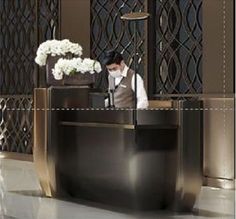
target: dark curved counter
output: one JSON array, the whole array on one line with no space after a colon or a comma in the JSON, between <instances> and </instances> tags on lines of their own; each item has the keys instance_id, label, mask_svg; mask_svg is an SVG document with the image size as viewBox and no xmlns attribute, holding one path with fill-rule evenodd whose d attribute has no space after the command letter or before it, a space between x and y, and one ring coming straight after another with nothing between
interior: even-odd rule
<instances>
[{"instance_id":1,"label":"dark curved counter","mask_svg":"<svg viewBox=\"0 0 236 219\"><path fill-rule=\"evenodd\" d=\"M177 210L191 210L201 187L202 174L201 169L201 148L202 144L201 127L201 112L183 109L201 107L201 101L170 101L171 108L164 108L160 105L156 110L137 110L137 119L134 123L134 109L115 109L111 110L105 109L89 109L89 93L92 91L88 88L68 87L52 87L47 89L35 89L35 128L34 157L41 185L46 195L61 198L77 198L110 205L136 209L150 209L171 208Z\"/></svg>"}]
</instances>

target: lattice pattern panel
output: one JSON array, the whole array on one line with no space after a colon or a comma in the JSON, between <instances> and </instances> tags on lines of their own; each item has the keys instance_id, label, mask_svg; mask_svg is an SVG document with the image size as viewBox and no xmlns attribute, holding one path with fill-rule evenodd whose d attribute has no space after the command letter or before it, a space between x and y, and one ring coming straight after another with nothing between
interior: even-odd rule
<instances>
[{"instance_id":1,"label":"lattice pattern panel","mask_svg":"<svg viewBox=\"0 0 236 219\"><path fill-rule=\"evenodd\" d=\"M102 61L102 56L106 50L115 49L123 54L127 64L133 68L134 46L134 27L133 23L124 22L120 18L123 14L131 12L144 11L145 9L145 0L91 0L91 56L95 59ZM138 42L138 48L137 48L139 60L139 72L142 76L144 72L143 65L143 61L145 54L145 37L144 24L140 23L137 28ZM103 72L103 73L97 76L95 86L104 89L107 87L107 72Z\"/></svg>"},{"instance_id":2,"label":"lattice pattern panel","mask_svg":"<svg viewBox=\"0 0 236 219\"><path fill-rule=\"evenodd\" d=\"M0 0L0 120L0 150L27 153L32 153L32 142L33 134L32 129L33 125L32 114L28 109L32 107L32 96L18 96L21 95L31 95L35 86L46 84L44 83L45 74L43 70L39 70L34 61L38 45L45 40L59 37L59 22L60 0Z\"/></svg>"},{"instance_id":3,"label":"lattice pattern panel","mask_svg":"<svg viewBox=\"0 0 236 219\"><path fill-rule=\"evenodd\" d=\"M33 78L35 68L34 65L34 59L36 37L36 20L35 9L36 5L35 0L10 0L12 1L4 0L0 0L0 13L1 17L0 26L0 49L1 53L0 66L0 94L14 94L31 93L34 87Z\"/></svg>"},{"instance_id":4,"label":"lattice pattern panel","mask_svg":"<svg viewBox=\"0 0 236 219\"><path fill-rule=\"evenodd\" d=\"M32 101L32 96L2 96L0 99L0 151L14 152L25 153L29 154L32 153L33 143L33 118L32 105L33 99Z\"/></svg>"},{"instance_id":5,"label":"lattice pattern panel","mask_svg":"<svg viewBox=\"0 0 236 219\"><path fill-rule=\"evenodd\" d=\"M60 0L42 0L40 1L39 2L39 10L38 8L39 14L39 22L38 31L39 43L41 43L46 40L48 39L52 39L59 38L60 32L59 22L60 16Z\"/></svg>"},{"instance_id":6,"label":"lattice pattern panel","mask_svg":"<svg viewBox=\"0 0 236 219\"><path fill-rule=\"evenodd\" d=\"M37 28L38 34L38 44L39 44L49 39L59 39L60 37L60 26L59 22L60 16L60 0L40 0L38 4L38 30ZM44 87L46 86L46 69L44 68L37 68L37 72L38 74L36 78L38 87L39 86Z\"/></svg>"},{"instance_id":7,"label":"lattice pattern panel","mask_svg":"<svg viewBox=\"0 0 236 219\"><path fill-rule=\"evenodd\" d=\"M38 70L34 60L38 44L48 39L58 37L59 33L59 0L0 0L0 53L1 57L0 62L0 94L10 95L31 94L34 88L38 83L37 70Z\"/></svg>"},{"instance_id":8,"label":"lattice pattern panel","mask_svg":"<svg viewBox=\"0 0 236 219\"><path fill-rule=\"evenodd\" d=\"M156 13L155 17L156 27L156 55L155 78L156 82L154 90L154 94L196 94L202 92L202 0L156 0Z\"/></svg>"}]
</instances>

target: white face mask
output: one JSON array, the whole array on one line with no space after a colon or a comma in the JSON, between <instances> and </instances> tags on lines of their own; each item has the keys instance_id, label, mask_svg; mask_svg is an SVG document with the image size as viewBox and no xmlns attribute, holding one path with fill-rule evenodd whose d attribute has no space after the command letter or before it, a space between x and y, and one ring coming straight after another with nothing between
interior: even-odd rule
<instances>
[{"instance_id":1,"label":"white face mask","mask_svg":"<svg viewBox=\"0 0 236 219\"><path fill-rule=\"evenodd\" d=\"M122 74L121 70L117 70L115 71L108 71L111 76L115 78L120 77Z\"/></svg>"}]
</instances>

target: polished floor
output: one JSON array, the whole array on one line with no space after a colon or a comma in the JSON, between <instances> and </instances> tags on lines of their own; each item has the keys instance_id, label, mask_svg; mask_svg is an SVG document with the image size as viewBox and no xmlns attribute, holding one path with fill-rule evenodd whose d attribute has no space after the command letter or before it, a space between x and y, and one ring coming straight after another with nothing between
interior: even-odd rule
<instances>
[{"instance_id":1,"label":"polished floor","mask_svg":"<svg viewBox=\"0 0 236 219\"><path fill-rule=\"evenodd\" d=\"M161 211L159 212L143 212L139 213L117 212L109 210L66 201L42 197L40 188L34 168L34 163L28 162L4 159L0 159L0 219L136 219L155 219L159 218L164 219L204 219L208 218L215 219L228 219L235 218L234 214L235 200L234 191L230 190L220 190L207 187L203 187L198 199L195 205L193 213L177 213Z\"/></svg>"}]
</instances>

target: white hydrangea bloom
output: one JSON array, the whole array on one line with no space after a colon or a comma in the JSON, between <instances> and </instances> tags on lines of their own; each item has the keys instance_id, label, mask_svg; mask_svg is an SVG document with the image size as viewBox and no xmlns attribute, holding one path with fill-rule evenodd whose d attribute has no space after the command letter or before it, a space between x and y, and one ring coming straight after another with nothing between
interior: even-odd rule
<instances>
[{"instance_id":1,"label":"white hydrangea bloom","mask_svg":"<svg viewBox=\"0 0 236 219\"><path fill-rule=\"evenodd\" d=\"M102 70L101 64L97 61L95 61L94 68L95 71L97 72L101 72Z\"/></svg>"},{"instance_id":2,"label":"white hydrangea bloom","mask_svg":"<svg viewBox=\"0 0 236 219\"><path fill-rule=\"evenodd\" d=\"M73 43L68 40L69 39L66 39L62 40L49 40L41 44L38 49L36 55L35 62L41 66L47 65L46 64L47 57L49 54L53 56L60 55L66 55L66 53L71 53L75 55L80 56L82 55L82 47L77 43Z\"/></svg>"},{"instance_id":3,"label":"white hydrangea bloom","mask_svg":"<svg viewBox=\"0 0 236 219\"><path fill-rule=\"evenodd\" d=\"M66 59L60 58L56 64L55 65L53 71L52 69L52 74L53 74L55 79L57 80L61 80L63 78L63 74L68 75L69 75L73 72L84 73L88 72L92 74L96 73L94 72L100 73L102 69L101 66L101 65L98 61L90 59L90 58L81 59L81 58Z\"/></svg>"}]
</instances>

